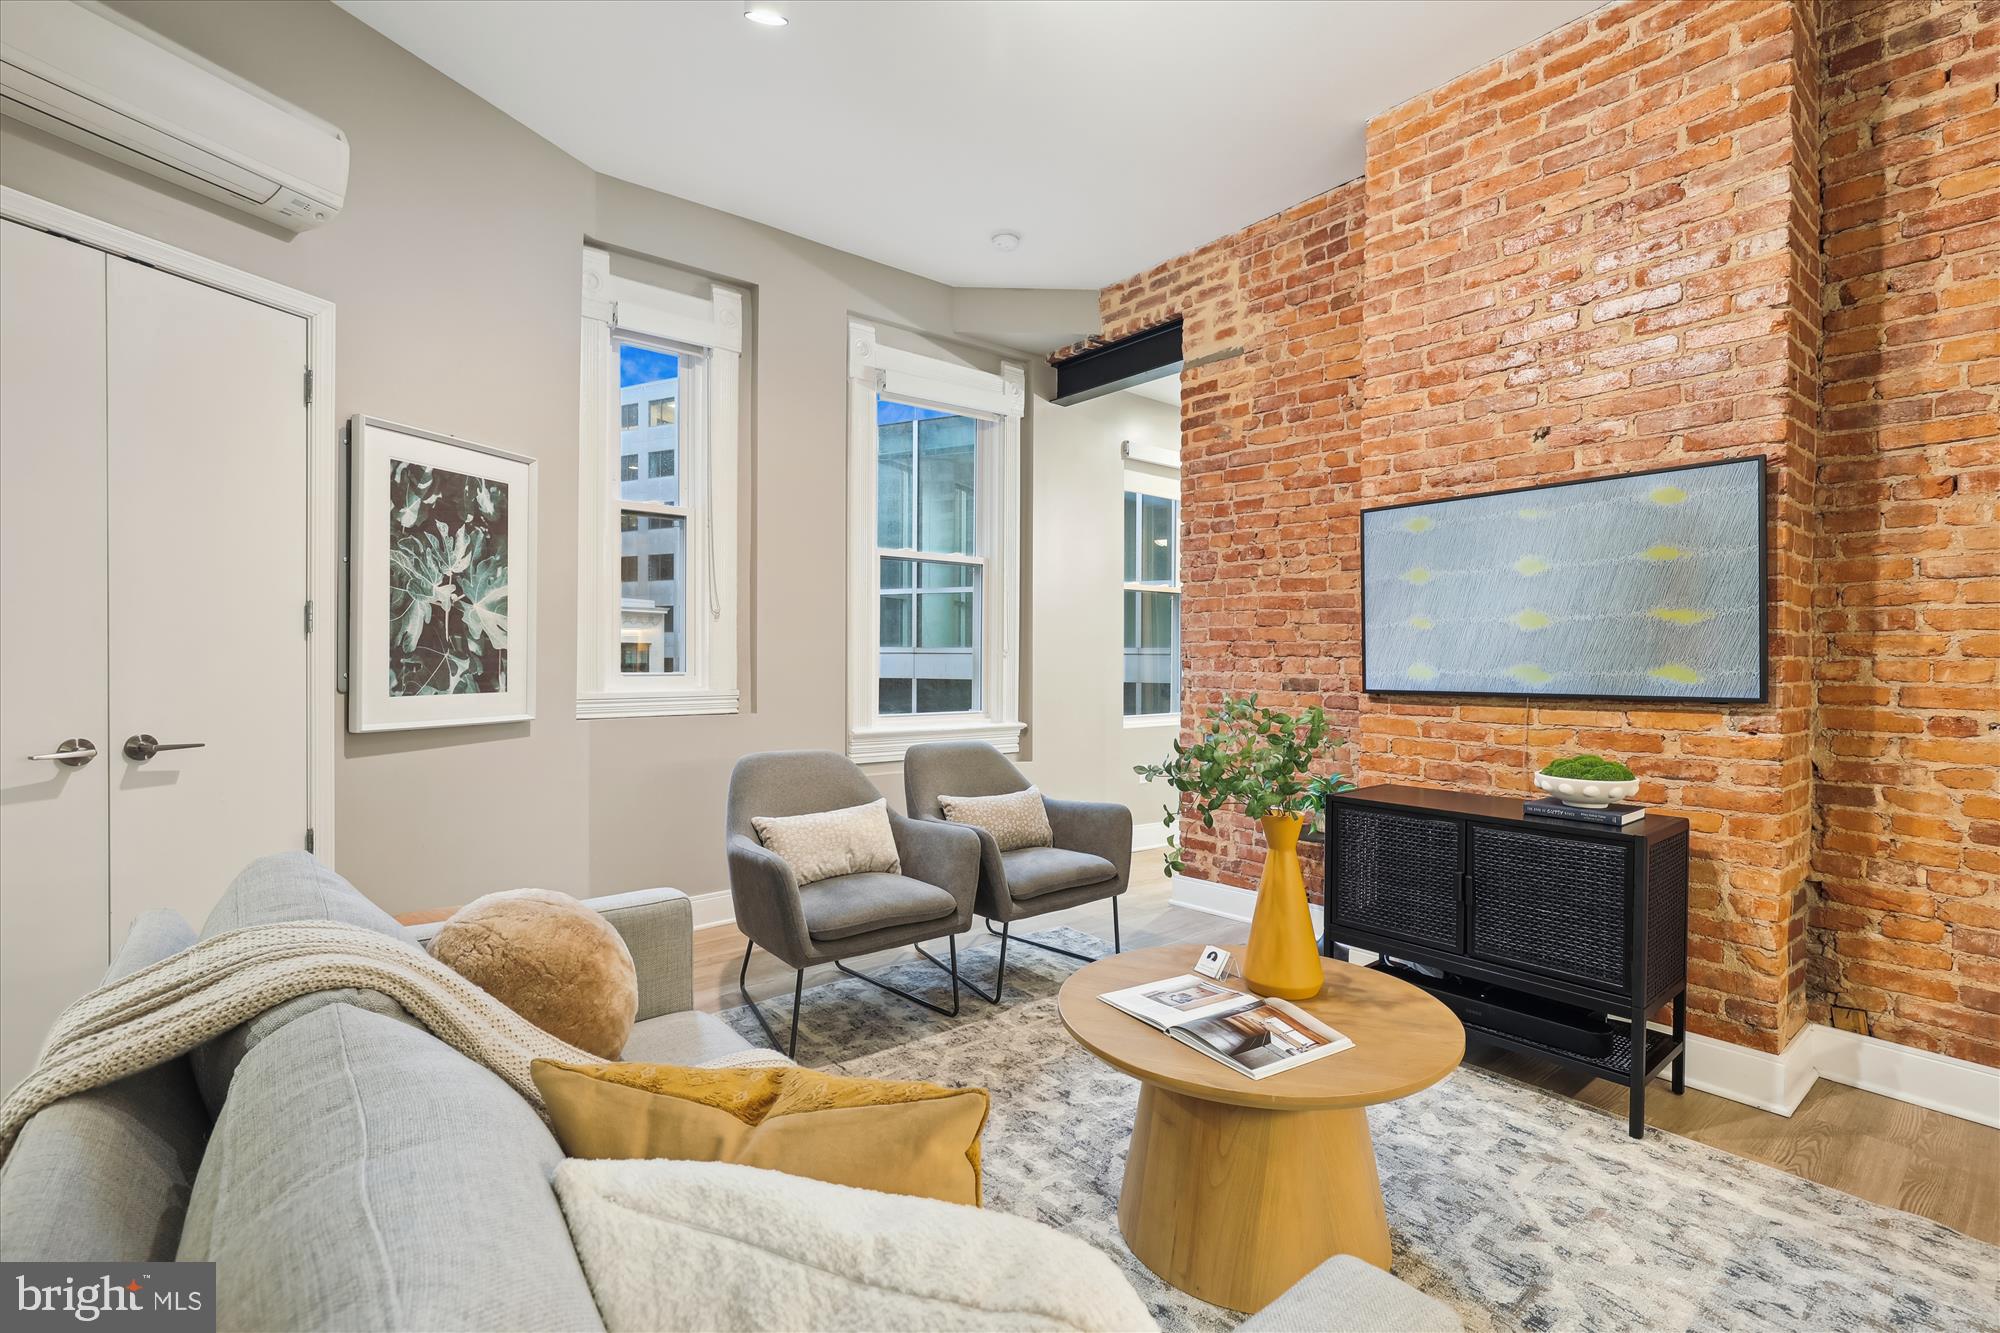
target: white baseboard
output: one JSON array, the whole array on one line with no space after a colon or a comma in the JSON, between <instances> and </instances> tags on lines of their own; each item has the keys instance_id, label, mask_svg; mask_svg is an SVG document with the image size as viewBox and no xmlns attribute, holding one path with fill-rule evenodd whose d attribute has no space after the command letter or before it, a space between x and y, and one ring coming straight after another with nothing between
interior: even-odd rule
<instances>
[{"instance_id":1,"label":"white baseboard","mask_svg":"<svg viewBox=\"0 0 2000 1333\"><path fill-rule=\"evenodd\" d=\"M1216 883L1185 875L1177 875L1172 878L1171 904L1248 924L1252 917L1256 895L1255 891ZM1319 904L1308 904L1314 931L1317 935L1323 928L1323 911Z\"/></svg>"},{"instance_id":2,"label":"white baseboard","mask_svg":"<svg viewBox=\"0 0 2000 1333\"><path fill-rule=\"evenodd\" d=\"M1688 1038L1686 1085L1789 1118L1819 1077L1985 1125L2000 1128L2000 1070L1824 1025L1808 1025L1782 1053L1774 1054L1692 1033ZM1173 878L1172 904L1240 922L1250 921L1256 893L1183 875ZM1321 907L1311 907L1315 932L1323 929Z\"/></svg>"},{"instance_id":3,"label":"white baseboard","mask_svg":"<svg viewBox=\"0 0 2000 1333\"><path fill-rule=\"evenodd\" d=\"M1135 822L1133 834L1132 849L1134 853L1159 850L1165 848L1170 832L1168 828L1155 819L1144 822Z\"/></svg>"},{"instance_id":4,"label":"white baseboard","mask_svg":"<svg viewBox=\"0 0 2000 1333\"><path fill-rule=\"evenodd\" d=\"M1819 1077L2000 1129L2000 1069L1828 1026L1816 1025L1806 1030L1813 1035L1813 1062Z\"/></svg>"},{"instance_id":5,"label":"white baseboard","mask_svg":"<svg viewBox=\"0 0 2000 1333\"><path fill-rule=\"evenodd\" d=\"M693 912L693 929L697 931L716 926L733 924L733 902L731 892L724 890L689 896Z\"/></svg>"},{"instance_id":6,"label":"white baseboard","mask_svg":"<svg viewBox=\"0 0 2000 1333\"><path fill-rule=\"evenodd\" d=\"M1817 1074L1810 1060L1810 1041L1796 1039L1785 1052L1775 1054L1693 1033L1689 1034L1684 1076L1687 1086L1789 1118L1816 1081Z\"/></svg>"}]
</instances>

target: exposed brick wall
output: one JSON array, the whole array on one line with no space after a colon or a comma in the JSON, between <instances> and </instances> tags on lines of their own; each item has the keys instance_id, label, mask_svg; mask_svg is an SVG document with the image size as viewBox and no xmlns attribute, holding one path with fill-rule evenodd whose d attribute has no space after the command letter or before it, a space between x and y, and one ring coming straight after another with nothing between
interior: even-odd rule
<instances>
[{"instance_id":1,"label":"exposed brick wall","mask_svg":"<svg viewBox=\"0 0 2000 1333\"><path fill-rule=\"evenodd\" d=\"M1602 10L1373 121L1365 177L1102 293L1108 337L1183 316L1185 725L1224 693L1255 690L1286 707L1323 702L1355 743L1343 765L1360 777L1513 793L1554 753L1583 748L1630 755L1646 780L1639 798L1686 814L1696 829L1690 944L1696 1031L1778 1050L1834 990L1873 1018L1876 1033L2000 1064L1991 1028L2000 984L2000 813L1992 671L2000 646L1995 524L1996 206L1993 4L1915 0L1822 8L1815 0L1699 4L1638 1ZM1359 692L1357 511L1375 504L1755 453L1770 460L1772 697L1765 707L1619 709L1487 699L1394 702ZM1262 856L1254 828L1230 820L1185 837L1193 874L1254 885Z\"/></svg>"},{"instance_id":2,"label":"exposed brick wall","mask_svg":"<svg viewBox=\"0 0 2000 1333\"><path fill-rule=\"evenodd\" d=\"M1824 179L1825 333L1816 634L1819 726L1815 741L1818 897L1811 910L1811 996L1815 1017L1904 1043L2000 1065L2000 599L2000 203L2000 4L1849 1L1830 11L1826 42Z\"/></svg>"}]
</instances>

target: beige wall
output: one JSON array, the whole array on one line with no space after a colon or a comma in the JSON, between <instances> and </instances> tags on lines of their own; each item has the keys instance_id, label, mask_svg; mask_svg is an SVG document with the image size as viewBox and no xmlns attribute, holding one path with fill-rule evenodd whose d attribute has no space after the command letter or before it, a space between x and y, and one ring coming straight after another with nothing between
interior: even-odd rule
<instances>
[{"instance_id":1,"label":"beige wall","mask_svg":"<svg viewBox=\"0 0 2000 1333\"><path fill-rule=\"evenodd\" d=\"M1142 844L1160 845L1164 784L1140 782L1132 766L1166 756L1174 727L1126 728L1122 715L1122 631L1124 440L1179 456L1180 422L1178 409L1123 391L1063 409L1038 393L1034 402L1035 441L1031 476L1024 479L1035 531L1030 567L1023 573L1032 619L1028 641L1033 723L1023 766L1039 787L1052 794L1124 801L1135 811L1135 831Z\"/></svg>"},{"instance_id":2,"label":"beige wall","mask_svg":"<svg viewBox=\"0 0 2000 1333\"><path fill-rule=\"evenodd\" d=\"M0 122L0 182L338 303L336 413L366 412L526 452L541 460L537 718L528 724L337 738L337 867L391 910L459 901L492 889L533 883L584 894L666 883L697 893L724 889L720 818L729 767L743 753L777 747L842 748L845 728L845 320L859 315L993 369L1001 354L973 343L1038 327L1063 332L1091 307L1075 293L966 293L592 172L330 4L174 3L122 6L168 37L340 126L353 144L348 207L333 225L294 237L9 121ZM575 656L578 250L586 240L733 283L749 293L753 319L745 468L745 712L733 717L576 721ZM1081 428L1111 408L1052 409L1039 400L1022 434L1036 506L1029 521L1030 745L1037 779L1063 793L1124 799L1137 794L1117 717L1117 429ZM1086 545L1104 583L1100 597L1059 573ZM1043 445L1044 422L1062 439L1090 437L1088 450ZM876 781L900 803L900 771L886 767ZM1019 355L1046 392L1047 368Z\"/></svg>"}]
</instances>

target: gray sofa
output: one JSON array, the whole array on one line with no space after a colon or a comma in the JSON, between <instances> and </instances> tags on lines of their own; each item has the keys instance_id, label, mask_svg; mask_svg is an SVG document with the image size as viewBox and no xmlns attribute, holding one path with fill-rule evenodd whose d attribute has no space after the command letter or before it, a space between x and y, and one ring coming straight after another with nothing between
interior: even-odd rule
<instances>
[{"instance_id":1,"label":"gray sofa","mask_svg":"<svg viewBox=\"0 0 2000 1333\"><path fill-rule=\"evenodd\" d=\"M50 1106L27 1124L0 1174L0 1260L215 1260L220 1328L270 1330L602 1329L550 1182L562 1151L531 1107L495 1075L439 1042L384 995L348 989L304 996L277 1007L180 1059ZM626 1058L688 1064L748 1048L716 1017L691 1011L691 911L686 897L669 889L592 900L626 939L640 971L639 1019ZM1448 1311L1368 1266L1335 1259L1244 1327L1255 1330L1453 1328ZM202 937L255 922L326 917L421 941L311 856L296 853L257 861L238 878L201 928ZM152 912L135 923L107 977L122 976L193 944L198 934L172 912Z\"/></svg>"}]
</instances>

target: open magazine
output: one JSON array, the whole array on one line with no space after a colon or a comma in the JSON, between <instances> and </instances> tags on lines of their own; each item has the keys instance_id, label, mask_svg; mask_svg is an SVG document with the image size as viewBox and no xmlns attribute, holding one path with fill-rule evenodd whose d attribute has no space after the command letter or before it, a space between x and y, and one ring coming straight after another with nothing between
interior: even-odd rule
<instances>
[{"instance_id":1,"label":"open magazine","mask_svg":"<svg viewBox=\"0 0 2000 1333\"><path fill-rule=\"evenodd\" d=\"M1245 993L1193 974L1185 974L1100 995L1103 1001L1253 1079L1261 1079L1352 1047L1353 1041L1286 1001Z\"/></svg>"}]
</instances>

